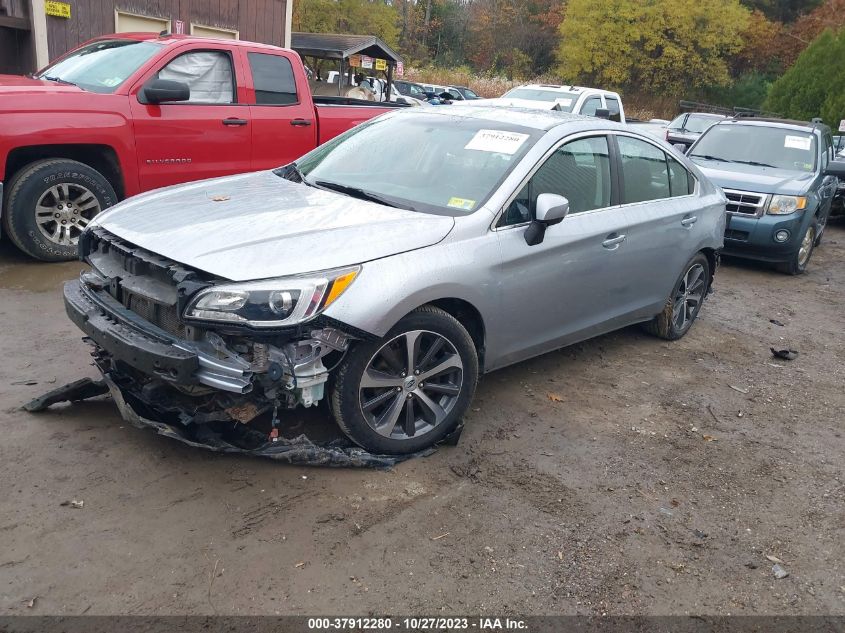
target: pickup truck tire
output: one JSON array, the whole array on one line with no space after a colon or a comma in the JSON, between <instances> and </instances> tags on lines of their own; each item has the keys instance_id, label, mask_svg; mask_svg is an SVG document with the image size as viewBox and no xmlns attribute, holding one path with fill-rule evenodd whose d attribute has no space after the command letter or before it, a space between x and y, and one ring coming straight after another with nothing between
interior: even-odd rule
<instances>
[{"instance_id":1,"label":"pickup truck tire","mask_svg":"<svg viewBox=\"0 0 845 633\"><path fill-rule=\"evenodd\" d=\"M23 167L11 180L3 218L7 234L11 240L20 250L34 258L51 262L71 260L77 258L78 236L95 214L117 203L117 195L108 180L96 170L82 163L66 159L49 159L35 162Z\"/></svg>"},{"instance_id":2,"label":"pickup truck tire","mask_svg":"<svg viewBox=\"0 0 845 633\"><path fill-rule=\"evenodd\" d=\"M645 330L653 335L666 340L678 340L688 332L696 318L707 295L711 279L710 264L708 258L702 253L698 253L688 262L673 288L671 293L662 311L650 321L644 324Z\"/></svg>"},{"instance_id":3,"label":"pickup truck tire","mask_svg":"<svg viewBox=\"0 0 845 633\"><path fill-rule=\"evenodd\" d=\"M819 228L817 220L813 218L806 228L801 240L799 248L790 260L782 263L777 266L780 271L786 274L793 275L799 275L805 273L810 260L818 238Z\"/></svg>"},{"instance_id":4,"label":"pickup truck tire","mask_svg":"<svg viewBox=\"0 0 845 633\"><path fill-rule=\"evenodd\" d=\"M428 448L448 435L458 426L473 397L479 373L478 355L470 334L456 319L444 311L432 306L423 306L408 314L380 340L360 342L350 349L335 376L330 401L331 410L340 428L353 442L374 453L387 454L409 454Z\"/></svg>"}]
</instances>

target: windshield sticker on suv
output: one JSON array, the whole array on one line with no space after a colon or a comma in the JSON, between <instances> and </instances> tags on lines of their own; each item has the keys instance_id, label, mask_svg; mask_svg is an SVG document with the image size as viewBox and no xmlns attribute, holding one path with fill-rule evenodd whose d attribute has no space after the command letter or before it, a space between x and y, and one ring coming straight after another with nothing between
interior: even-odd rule
<instances>
[{"instance_id":1,"label":"windshield sticker on suv","mask_svg":"<svg viewBox=\"0 0 845 633\"><path fill-rule=\"evenodd\" d=\"M464 210L471 211L474 207L476 203L476 200L465 199L457 197L452 197L448 202L447 206Z\"/></svg>"},{"instance_id":2,"label":"windshield sticker on suv","mask_svg":"<svg viewBox=\"0 0 845 633\"><path fill-rule=\"evenodd\" d=\"M507 154L512 155L516 153L524 142L529 138L529 134L516 133L504 131L482 129L477 132L464 149Z\"/></svg>"},{"instance_id":3,"label":"windshield sticker on suv","mask_svg":"<svg viewBox=\"0 0 845 633\"><path fill-rule=\"evenodd\" d=\"M784 147L787 148L798 149L806 151L811 151L811 137L807 137L789 136L785 136Z\"/></svg>"}]
</instances>

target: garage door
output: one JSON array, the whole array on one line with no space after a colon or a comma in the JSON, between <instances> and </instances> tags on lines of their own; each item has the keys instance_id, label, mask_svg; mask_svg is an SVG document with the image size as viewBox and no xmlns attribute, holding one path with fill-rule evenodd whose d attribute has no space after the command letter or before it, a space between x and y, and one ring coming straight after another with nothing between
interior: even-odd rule
<instances>
[{"instance_id":1,"label":"garage door","mask_svg":"<svg viewBox=\"0 0 845 633\"><path fill-rule=\"evenodd\" d=\"M239 39L239 32L234 30L200 25L191 23L191 35L202 37L235 40Z\"/></svg>"},{"instance_id":2,"label":"garage door","mask_svg":"<svg viewBox=\"0 0 845 633\"><path fill-rule=\"evenodd\" d=\"M130 32L148 32L159 33L163 31L169 31L171 22L167 19L145 16L116 11L115 14L115 32L119 33Z\"/></svg>"}]
</instances>

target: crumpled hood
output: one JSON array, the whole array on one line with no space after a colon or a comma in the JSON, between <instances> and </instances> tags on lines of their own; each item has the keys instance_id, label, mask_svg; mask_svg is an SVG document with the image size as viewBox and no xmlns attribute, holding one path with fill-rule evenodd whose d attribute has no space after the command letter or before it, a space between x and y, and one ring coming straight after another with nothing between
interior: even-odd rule
<instances>
[{"instance_id":1,"label":"crumpled hood","mask_svg":"<svg viewBox=\"0 0 845 633\"><path fill-rule=\"evenodd\" d=\"M774 168L768 168L743 164L704 160L699 158L691 159L713 183L723 188L763 193L790 195L801 195L805 193L815 178L815 174L806 172Z\"/></svg>"},{"instance_id":2,"label":"crumpled hood","mask_svg":"<svg viewBox=\"0 0 845 633\"><path fill-rule=\"evenodd\" d=\"M454 218L397 209L287 181L270 170L179 185L139 195L119 204L96 218L92 223L138 246L178 262L230 280L241 281L283 276L323 270L360 263L432 245L444 239L454 225Z\"/></svg>"}]
</instances>

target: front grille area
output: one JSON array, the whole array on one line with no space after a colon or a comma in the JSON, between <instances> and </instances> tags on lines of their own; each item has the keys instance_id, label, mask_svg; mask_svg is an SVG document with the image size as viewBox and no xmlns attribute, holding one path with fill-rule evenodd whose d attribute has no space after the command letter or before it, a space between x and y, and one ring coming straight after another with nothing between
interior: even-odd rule
<instances>
[{"instance_id":1,"label":"front grille area","mask_svg":"<svg viewBox=\"0 0 845 633\"><path fill-rule=\"evenodd\" d=\"M179 264L128 243L98 227L92 231L92 235L84 245L87 260L98 274L108 284L103 286L117 300L140 318L179 338L187 338L187 327L179 318L178 284L183 282L202 283L198 273Z\"/></svg>"},{"instance_id":2,"label":"front grille area","mask_svg":"<svg viewBox=\"0 0 845 633\"><path fill-rule=\"evenodd\" d=\"M745 215L760 216L766 203L767 196L764 194L727 189L723 189L727 199L727 212Z\"/></svg>"}]
</instances>

